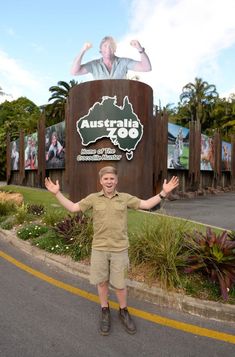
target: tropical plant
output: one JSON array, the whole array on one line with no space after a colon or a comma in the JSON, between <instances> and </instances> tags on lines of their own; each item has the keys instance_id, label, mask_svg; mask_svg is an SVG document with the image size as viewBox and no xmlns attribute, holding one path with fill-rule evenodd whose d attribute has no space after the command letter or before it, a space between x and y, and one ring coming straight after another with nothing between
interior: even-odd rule
<instances>
[{"instance_id":1,"label":"tropical plant","mask_svg":"<svg viewBox=\"0 0 235 357\"><path fill-rule=\"evenodd\" d=\"M43 205L39 204L28 204L27 207L27 212L37 216L39 216L43 215L45 211L45 207Z\"/></svg>"},{"instance_id":2,"label":"tropical plant","mask_svg":"<svg viewBox=\"0 0 235 357\"><path fill-rule=\"evenodd\" d=\"M218 98L218 94L216 90L216 86L196 77L195 79L195 83L190 82L184 86L180 95L180 102L187 108L189 116L192 120L200 122L202 126L202 130L205 129L211 125L211 112Z\"/></svg>"},{"instance_id":3,"label":"tropical plant","mask_svg":"<svg viewBox=\"0 0 235 357\"><path fill-rule=\"evenodd\" d=\"M55 224L54 228L58 236L64 239L64 240L67 244L71 244L74 239L74 238L78 231L82 230L80 226L83 222L83 216L80 214L78 214L73 216L69 215L66 217L61 221Z\"/></svg>"},{"instance_id":4,"label":"tropical plant","mask_svg":"<svg viewBox=\"0 0 235 357\"><path fill-rule=\"evenodd\" d=\"M227 230L217 234L209 227L204 235L202 232L195 231L191 234L186 233L185 235L187 242L187 246L191 252L190 256L188 257L187 266L185 269L185 273L191 273L196 271L200 271L207 275L214 283L219 283L221 294L224 300L228 300L228 293L235 281L235 241L230 238Z\"/></svg>"},{"instance_id":5,"label":"tropical plant","mask_svg":"<svg viewBox=\"0 0 235 357\"><path fill-rule=\"evenodd\" d=\"M91 217L79 214L75 216L67 215L62 221L57 223L54 228L58 237L62 239L65 245L70 246L70 250L69 252L74 259L77 260L86 257L90 254L93 234L92 220Z\"/></svg>"},{"instance_id":6,"label":"tropical plant","mask_svg":"<svg viewBox=\"0 0 235 357\"><path fill-rule=\"evenodd\" d=\"M235 94L231 94L228 99L227 102L228 103L227 108L226 114L227 116L222 124L222 129L225 130L226 130L227 138L229 134L234 134L235 132Z\"/></svg>"},{"instance_id":7,"label":"tropical plant","mask_svg":"<svg viewBox=\"0 0 235 357\"><path fill-rule=\"evenodd\" d=\"M226 140L230 140L230 134L235 133L235 99L234 101L232 94L229 99L223 98L219 98L216 102L211 113L211 117L212 121L210 127L211 128L207 128L206 133L209 135L213 134L214 129L219 129L223 139Z\"/></svg>"},{"instance_id":8,"label":"tropical plant","mask_svg":"<svg viewBox=\"0 0 235 357\"><path fill-rule=\"evenodd\" d=\"M64 81L59 81L56 86L52 86L48 89L52 94L48 101L54 101L46 106L45 107L46 120L47 126L49 121L52 125L51 118L54 118L53 124L65 120L65 107L66 101L68 97L70 89L78 84L78 82L74 80L70 80L70 82L68 83Z\"/></svg>"}]
</instances>

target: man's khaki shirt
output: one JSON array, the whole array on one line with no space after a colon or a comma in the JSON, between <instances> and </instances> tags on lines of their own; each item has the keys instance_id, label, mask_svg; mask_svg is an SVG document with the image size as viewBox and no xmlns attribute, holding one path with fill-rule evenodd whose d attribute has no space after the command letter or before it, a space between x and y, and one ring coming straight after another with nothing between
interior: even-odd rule
<instances>
[{"instance_id":1,"label":"man's khaki shirt","mask_svg":"<svg viewBox=\"0 0 235 357\"><path fill-rule=\"evenodd\" d=\"M140 205L140 199L127 193L120 193L116 191L111 199L105 196L103 191L90 194L79 202L80 207L83 213L84 212L89 209L93 209L93 223L94 235L92 245L92 247L98 250L109 251L121 251L127 249L129 245L127 230L127 208L138 209Z\"/></svg>"}]
</instances>

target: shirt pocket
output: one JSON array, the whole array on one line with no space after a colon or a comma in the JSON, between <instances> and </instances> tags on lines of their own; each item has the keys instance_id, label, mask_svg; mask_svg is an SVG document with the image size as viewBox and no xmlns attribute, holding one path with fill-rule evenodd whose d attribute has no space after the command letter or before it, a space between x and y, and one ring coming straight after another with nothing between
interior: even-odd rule
<instances>
[{"instance_id":1,"label":"shirt pocket","mask_svg":"<svg viewBox=\"0 0 235 357\"><path fill-rule=\"evenodd\" d=\"M93 221L96 228L100 227L105 223L106 217L106 207L105 203L99 202L101 203L96 203L93 208Z\"/></svg>"},{"instance_id":2,"label":"shirt pocket","mask_svg":"<svg viewBox=\"0 0 235 357\"><path fill-rule=\"evenodd\" d=\"M125 204L122 202L114 202L114 209L117 211L124 211L126 208Z\"/></svg>"},{"instance_id":3,"label":"shirt pocket","mask_svg":"<svg viewBox=\"0 0 235 357\"><path fill-rule=\"evenodd\" d=\"M106 207L105 203L99 203L95 204L95 205L93 209L96 211L100 212L101 211L105 211Z\"/></svg>"}]
</instances>

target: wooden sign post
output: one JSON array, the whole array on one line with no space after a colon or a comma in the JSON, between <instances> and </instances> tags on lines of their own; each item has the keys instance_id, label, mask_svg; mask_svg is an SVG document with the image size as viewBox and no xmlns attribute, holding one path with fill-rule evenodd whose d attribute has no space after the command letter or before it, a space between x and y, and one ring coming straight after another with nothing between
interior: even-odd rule
<instances>
[{"instance_id":1,"label":"wooden sign post","mask_svg":"<svg viewBox=\"0 0 235 357\"><path fill-rule=\"evenodd\" d=\"M80 84L71 89L68 100L66 120L66 166L68 181L68 191L71 199L77 201L89 194L100 190L98 175L99 170L105 166L115 166L118 170L119 181L118 191L127 192L145 199L153 195L153 178L154 138L153 99L152 88L141 82L130 80L97 80Z\"/></svg>"}]
</instances>

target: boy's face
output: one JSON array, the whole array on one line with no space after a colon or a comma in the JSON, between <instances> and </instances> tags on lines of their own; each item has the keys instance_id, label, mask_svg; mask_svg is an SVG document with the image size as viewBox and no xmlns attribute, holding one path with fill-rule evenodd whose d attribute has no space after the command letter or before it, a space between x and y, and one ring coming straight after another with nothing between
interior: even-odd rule
<instances>
[{"instance_id":1,"label":"boy's face","mask_svg":"<svg viewBox=\"0 0 235 357\"><path fill-rule=\"evenodd\" d=\"M102 185L103 191L107 194L113 194L116 188L118 181L117 175L110 173L106 173L108 174L104 174L101 178L100 181L101 187Z\"/></svg>"}]
</instances>

